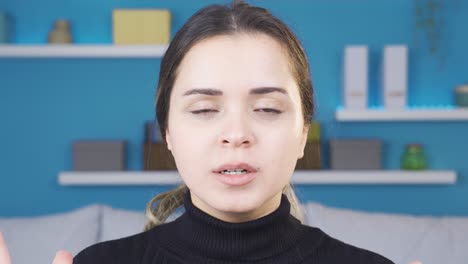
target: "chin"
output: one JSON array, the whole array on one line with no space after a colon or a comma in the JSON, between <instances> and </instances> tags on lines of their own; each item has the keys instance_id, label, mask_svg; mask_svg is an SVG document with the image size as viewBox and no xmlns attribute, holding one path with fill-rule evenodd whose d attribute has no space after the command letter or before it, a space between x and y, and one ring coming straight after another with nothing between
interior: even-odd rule
<instances>
[{"instance_id":1,"label":"chin","mask_svg":"<svg viewBox=\"0 0 468 264\"><path fill-rule=\"evenodd\" d=\"M239 204L237 204L232 206L228 205L222 205L222 207L217 210L224 212L225 213L235 213L237 214L250 213L256 210L259 206L247 205Z\"/></svg>"},{"instance_id":2,"label":"chin","mask_svg":"<svg viewBox=\"0 0 468 264\"><path fill-rule=\"evenodd\" d=\"M246 213L254 211L262 206L262 202L258 201L258 197L250 195L241 194L237 195L235 194L231 195L221 194L218 199L211 201L213 201L211 206L219 211L222 211L228 213Z\"/></svg>"}]
</instances>

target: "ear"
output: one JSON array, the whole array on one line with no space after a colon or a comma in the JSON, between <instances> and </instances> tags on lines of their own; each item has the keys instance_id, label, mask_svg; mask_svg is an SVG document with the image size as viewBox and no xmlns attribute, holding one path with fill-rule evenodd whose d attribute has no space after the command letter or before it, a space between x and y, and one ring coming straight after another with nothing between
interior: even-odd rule
<instances>
[{"instance_id":1,"label":"ear","mask_svg":"<svg viewBox=\"0 0 468 264\"><path fill-rule=\"evenodd\" d=\"M310 126L309 124L305 124L302 132L300 144L299 154L298 159L300 159L304 156L304 152L305 146L307 142L308 134Z\"/></svg>"},{"instance_id":2,"label":"ear","mask_svg":"<svg viewBox=\"0 0 468 264\"><path fill-rule=\"evenodd\" d=\"M166 133L165 138L167 145L168 150L171 151L172 151L172 140L170 136L170 134L168 129L166 129Z\"/></svg>"}]
</instances>

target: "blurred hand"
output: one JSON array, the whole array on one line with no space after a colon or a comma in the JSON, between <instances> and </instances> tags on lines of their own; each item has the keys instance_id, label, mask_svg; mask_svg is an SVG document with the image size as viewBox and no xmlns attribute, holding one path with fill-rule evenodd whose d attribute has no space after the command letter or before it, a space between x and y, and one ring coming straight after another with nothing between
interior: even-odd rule
<instances>
[{"instance_id":1,"label":"blurred hand","mask_svg":"<svg viewBox=\"0 0 468 264\"><path fill-rule=\"evenodd\" d=\"M8 249L5 241L1 232L0 233L0 264L12 264ZM52 264L72 264L73 262L73 258L72 254L66 251L61 250L57 252Z\"/></svg>"},{"instance_id":2,"label":"blurred hand","mask_svg":"<svg viewBox=\"0 0 468 264\"><path fill-rule=\"evenodd\" d=\"M52 263L53 264L72 264L73 262L73 258L72 254L66 251L62 250L61 250L57 252L55 257Z\"/></svg>"},{"instance_id":3,"label":"blurred hand","mask_svg":"<svg viewBox=\"0 0 468 264\"><path fill-rule=\"evenodd\" d=\"M1 232L0 233L0 263L3 264L11 264L11 259L9 255L8 249L5 241Z\"/></svg>"},{"instance_id":4,"label":"blurred hand","mask_svg":"<svg viewBox=\"0 0 468 264\"><path fill-rule=\"evenodd\" d=\"M409 264L422 264L422 262L418 261L414 261Z\"/></svg>"}]
</instances>

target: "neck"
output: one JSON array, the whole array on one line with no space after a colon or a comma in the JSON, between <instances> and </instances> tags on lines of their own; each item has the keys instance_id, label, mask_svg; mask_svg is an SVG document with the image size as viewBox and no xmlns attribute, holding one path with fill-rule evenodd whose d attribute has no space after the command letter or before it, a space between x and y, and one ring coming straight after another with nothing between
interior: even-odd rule
<instances>
[{"instance_id":1,"label":"neck","mask_svg":"<svg viewBox=\"0 0 468 264\"><path fill-rule=\"evenodd\" d=\"M227 222L234 223L238 223L245 222L257 219L269 214L276 210L280 206L282 194L281 192L275 195L271 198L258 207L253 210L235 212L237 211L228 211L218 210L206 203L196 195L192 192L190 192L191 201L196 207L208 214L220 220Z\"/></svg>"},{"instance_id":2,"label":"neck","mask_svg":"<svg viewBox=\"0 0 468 264\"><path fill-rule=\"evenodd\" d=\"M185 213L175 220L172 224L175 231L171 235L166 237L169 241L168 242L176 251L179 250L193 255L205 260L207 258L242 261L256 261L276 256L294 247L304 231L300 222L290 214L290 203L285 195L281 193L280 200L280 205L275 210L264 216L254 220L240 223L226 222L200 209L194 205L191 199L190 190L184 195L184 201Z\"/></svg>"}]
</instances>

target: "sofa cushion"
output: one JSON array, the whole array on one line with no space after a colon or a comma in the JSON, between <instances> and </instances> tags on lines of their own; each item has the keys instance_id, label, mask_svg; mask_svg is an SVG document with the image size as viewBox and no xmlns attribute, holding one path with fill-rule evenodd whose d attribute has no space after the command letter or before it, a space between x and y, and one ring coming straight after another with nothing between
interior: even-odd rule
<instances>
[{"instance_id":1,"label":"sofa cushion","mask_svg":"<svg viewBox=\"0 0 468 264\"><path fill-rule=\"evenodd\" d=\"M460 218L448 217L442 218L427 216L416 216L396 214L375 213L329 207L313 202L304 204L305 215L307 224L321 229L328 234L335 238L350 244L376 252L390 259L396 263L407 263L418 260L425 264L456 263L464 263L468 257L468 252L465 247L468 243L468 218Z\"/></svg>"},{"instance_id":2,"label":"sofa cushion","mask_svg":"<svg viewBox=\"0 0 468 264\"><path fill-rule=\"evenodd\" d=\"M33 217L16 217L0 218L0 230L3 234L10 252L12 263L19 264L42 263L51 263L55 255L58 250L66 250L75 255L83 249L97 242L97 237L99 225L99 215L100 205L91 205L85 207L79 208L69 212Z\"/></svg>"},{"instance_id":3,"label":"sofa cushion","mask_svg":"<svg viewBox=\"0 0 468 264\"><path fill-rule=\"evenodd\" d=\"M133 235L138 233L143 232L147 219L144 211L131 210L125 209L113 208L109 206L103 206L101 224L101 230L98 239L99 242L105 241L112 240ZM172 221L178 217L181 213L181 211L177 211L168 217L167 222Z\"/></svg>"},{"instance_id":4,"label":"sofa cushion","mask_svg":"<svg viewBox=\"0 0 468 264\"><path fill-rule=\"evenodd\" d=\"M409 258L414 259L416 258L425 264L442 263L467 263L468 257L468 218L454 217L444 217L439 219L436 226L430 229L424 236L420 243L415 247L413 251L409 253Z\"/></svg>"},{"instance_id":5,"label":"sofa cushion","mask_svg":"<svg viewBox=\"0 0 468 264\"><path fill-rule=\"evenodd\" d=\"M116 209L106 205L107 206L103 206L102 212L102 216L100 226L101 226L100 233L98 238L98 242L111 240L131 235L142 232L146 222L146 218L144 212L130 210L120 209Z\"/></svg>"}]
</instances>

